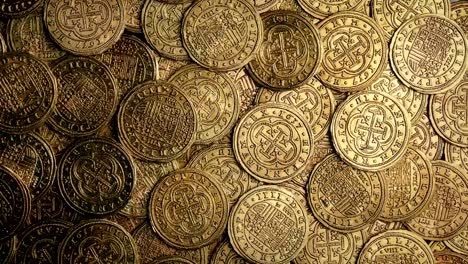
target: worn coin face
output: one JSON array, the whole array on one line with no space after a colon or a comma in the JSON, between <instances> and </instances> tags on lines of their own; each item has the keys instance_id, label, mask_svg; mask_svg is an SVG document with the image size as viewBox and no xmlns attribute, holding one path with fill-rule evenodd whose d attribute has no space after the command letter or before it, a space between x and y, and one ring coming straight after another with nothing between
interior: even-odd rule
<instances>
[{"instance_id":1,"label":"worn coin face","mask_svg":"<svg viewBox=\"0 0 468 264\"><path fill-rule=\"evenodd\" d=\"M468 177L465 171L460 170L459 168L445 161L432 161L435 178L435 188L433 196L426 209L420 214L414 218L406 222L407 227L412 231L420 235L425 239L437 241L451 238L462 232L468 223L468 208L464 205L468 204L468 195L466 191L468 187Z\"/></svg>"},{"instance_id":2,"label":"worn coin face","mask_svg":"<svg viewBox=\"0 0 468 264\"><path fill-rule=\"evenodd\" d=\"M29 1L19 0L4 0L0 5L0 16L5 17L22 17L32 12L38 8L42 5L43 0L33 0Z\"/></svg>"},{"instance_id":3,"label":"worn coin face","mask_svg":"<svg viewBox=\"0 0 468 264\"><path fill-rule=\"evenodd\" d=\"M61 244L58 253L58 263L74 263L78 264L93 263L139 263L138 252L134 240L130 234L119 225L107 220L88 220L72 228L67 235Z\"/></svg>"},{"instance_id":4,"label":"worn coin face","mask_svg":"<svg viewBox=\"0 0 468 264\"><path fill-rule=\"evenodd\" d=\"M448 240L444 241L446 245L456 252L466 255L468 255L468 226L463 229L463 230L460 234Z\"/></svg>"},{"instance_id":5,"label":"worn coin face","mask_svg":"<svg viewBox=\"0 0 468 264\"><path fill-rule=\"evenodd\" d=\"M373 171L383 170L390 167L396 163L406 151L410 136L410 131L411 127L409 115L402 105L394 98L381 92L373 91L366 91L350 95L347 100L340 105L333 117L331 128L333 143L338 153L343 160L354 167L364 170Z\"/></svg>"},{"instance_id":6,"label":"worn coin face","mask_svg":"<svg viewBox=\"0 0 468 264\"><path fill-rule=\"evenodd\" d=\"M307 12L313 16L323 19L338 12L357 9L363 4L363 0L340 0L336 1L332 0L298 0L300 6Z\"/></svg>"},{"instance_id":7,"label":"worn coin face","mask_svg":"<svg viewBox=\"0 0 468 264\"><path fill-rule=\"evenodd\" d=\"M126 21L125 16L125 6L123 0L108 0L104 1L94 0L47 0L44 9L44 20L49 33L53 40L64 50L77 55L86 56L99 54L110 48L114 44L118 41L124 30Z\"/></svg>"},{"instance_id":8,"label":"worn coin face","mask_svg":"<svg viewBox=\"0 0 468 264\"><path fill-rule=\"evenodd\" d=\"M116 109L117 101L117 93L116 82L109 69L100 62L90 58L78 57L69 57L53 65L52 72L57 79L58 87L58 96L57 105L55 110L48 121L54 129L69 136L87 136L93 134L108 123L112 117Z\"/></svg>"},{"instance_id":9,"label":"worn coin face","mask_svg":"<svg viewBox=\"0 0 468 264\"><path fill-rule=\"evenodd\" d=\"M468 264L468 260L466 260L466 256L452 252L442 251L444 252L435 252L434 255L435 259L435 263L442 264Z\"/></svg>"},{"instance_id":10,"label":"worn coin face","mask_svg":"<svg viewBox=\"0 0 468 264\"><path fill-rule=\"evenodd\" d=\"M402 230L397 230L393 231L388 231L372 238L364 247L361 252L357 264L384 263L393 260L398 260L402 263L423 264L434 264L435 262L434 257L427 243L417 235L411 232Z\"/></svg>"},{"instance_id":11,"label":"worn coin face","mask_svg":"<svg viewBox=\"0 0 468 264\"><path fill-rule=\"evenodd\" d=\"M62 157L59 166L59 170L58 181L61 195L69 205L78 212L99 215L111 213L120 209L126 205L130 197L133 188L135 184L135 173L132 160L123 148L117 143L113 141L105 139L94 138L82 141L76 144L65 152Z\"/></svg>"},{"instance_id":12,"label":"worn coin face","mask_svg":"<svg viewBox=\"0 0 468 264\"><path fill-rule=\"evenodd\" d=\"M195 110L196 108L198 125L195 143L202 144L210 143L220 139L230 133L238 117L240 104L240 100L236 85L226 74L214 72L195 65L189 65L179 70L170 78L169 82L173 84L181 90L193 104Z\"/></svg>"},{"instance_id":13,"label":"worn coin face","mask_svg":"<svg viewBox=\"0 0 468 264\"><path fill-rule=\"evenodd\" d=\"M118 115L118 123L119 135L123 144L137 157L142 159L151 161L168 162L180 156L189 149L195 139L197 128L197 117L194 107L186 95L173 85L169 83L161 81L155 82L146 82L134 88L130 94L128 94L121 104Z\"/></svg>"},{"instance_id":14,"label":"worn coin face","mask_svg":"<svg viewBox=\"0 0 468 264\"><path fill-rule=\"evenodd\" d=\"M13 133L24 133L32 130L44 123L49 116L55 106L57 99L57 85L52 73L48 67L37 59L30 55L23 53L8 53L3 55L0 59L0 130L4 132Z\"/></svg>"},{"instance_id":15,"label":"worn coin face","mask_svg":"<svg viewBox=\"0 0 468 264\"><path fill-rule=\"evenodd\" d=\"M265 103L254 108L250 111L240 120L235 129L233 139L233 145L234 153L241 166L250 174L261 181L271 183L279 183L292 179L304 170L307 164L308 159L312 156L313 150L313 135L311 131L310 126L301 115L289 105L278 103Z\"/></svg>"},{"instance_id":16,"label":"worn coin face","mask_svg":"<svg viewBox=\"0 0 468 264\"><path fill-rule=\"evenodd\" d=\"M191 58L200 65L213 70L226 71L240 68L247 64L258 51L262 42L263 36L263 27L261 18L250 1L246 0L203 0L201 1L196 1L185 13L182 25L182 36L183 44Z\"/></svg>"},{"instance_id":17,"label":"worn coin face","mask_svg":"<svg viewBox=\"0 0 468 264\"><path fill-rule=\"evenodd\" d=\"M225 241L220 244L219 245L211 258L211 263L216 264L214 263L239 264L249 264L249 262L248 261L244 259L235 252L229 241Z\"/></svg>"},{"instance_id":18,"label":"worn coin face","mask_svg":"<svg viewBox=\"0 0 468 264\"><path fill-rule=\"evenodd\" d=\"M391 43L390 54L391 65L397 76L403 83L419 92L429 94L440 93L452 88L461 80L465 72L468 60L467 51L468 44L463 30L453 21L443 16L439 15L424 14L414 17L406 22L396 31Z\"/></svg>"},{"instance_id":19,"label":"worn coin face","mask_svg":"<svg viewBox=\"0 0 468 264\"><path fill-rule=\"evenodd\" d=\"M235 251L241 256L247 260L254 263L284 263L293 260L305 246L308 236L308 221L306 210L300 201L296 198L294 194L287 189L278 186L266 185L254 189L243 195L231 211L228 229L230 241Z\"/></svg>"},{"instance_id":20,"label":"worn coin face","mask_svg":"<svg viewBox=\"0 0 468 264\"><path fill-rule=\"evenodd\" d=\"M288 89L299 86L306 83L317 71L322 58L321 39L316 27L303 16L296 12L281 10L283 11L272 11L262 15L263 26L264 30L263 35L263 41L259 50L255 57L248 65L248 69L255 80L264 86L274 89Z\"/></svg>"},{"instance_id":21,"label":"worn coin face","mask_svg":"<svg viewBox=\"0 0 468 264\"><path fill-rule=\"evenodd\" d=\"M445 154L446 160L453 164L455 164L459 166L463 169L467 171L468 171L468 148L463 148L450 144L446 144L445 149Z\"/></svg>"},{"instance_id":22,"label":"worn coin face","mask_svg":"<svg viewBox=\"0 0 468 264\"><path fill-rule=\"evenodd\" d=\"M321 68L317 76L326 86L337 90L343 92L357 91L367 89L381 74L388 63L388 52L387 43L381 30L377 24L370 18L363 16L363 14L355 12L342 12L324 19L318 26L322 41L322 45L324 52Z\"/></svg>"},{"instance_id":23,"label":"worn coin face","mask_svg":"<svg viewBox=\"0 0 468 264\"><path fill-rule=\"evenodd\" d=\"M124 0L126 11L126 20L127 18L125 30L126 29L131 32L136 33L142 33L141 22L142 10L145 3L145 0Z\"/></svg>"},{"instance_id":24,"label":"worn coin face","mask_svg":"<svg viewBox=\"0 0 468 264\"><path fill-rule=\"evenodd\" d=\"M414 147L418 149L423 152L429 159L433 160L437 160L441 159L444 152L444 146L446 145L443 139L437 135L427 115L423 114L417 123L413 124L411 130L411 137L409 143L409 145Z\"/></svg>"},{"instance_id":25,"label":"worn coin face","mask_svg":"<svg viewBox=\"0 0 468 264\"><path fill-rule=\"evenodd\" d=\"M184 169L175 171L164 178L157 184L151 195L149 209L151 224L154 231L170 245L180 248L198 248L209 244L213 242L222 235L227 223L229 210L229 204L221 184L208 173L200 170L192 169Z\"/></svg>"}]
</instances>

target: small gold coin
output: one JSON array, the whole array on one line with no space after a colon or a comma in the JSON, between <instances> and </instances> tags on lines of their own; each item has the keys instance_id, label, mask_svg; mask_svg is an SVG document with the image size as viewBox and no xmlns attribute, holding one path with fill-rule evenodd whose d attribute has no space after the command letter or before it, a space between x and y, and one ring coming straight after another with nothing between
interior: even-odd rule
<instances>
[{"instance_id":1,"label":"small gold coin","mask_svg":"<svg viewBox=\"0 0 468 264\"><path fill-rule=\"evenodd\" d=\"M389 263L393 260L399 263L424 264L434 264L435 260L430 248L425 241L415 234L411 232L403 230L397 230L393 231L388 231L372 238L364 247L361 252L357 263L360 264Z\"/></svg>"},{"instance_id":2,"label":"small gold coin","mask_svg":"<svg viewBox=\"0 0 468 264\"><path fill-rule=\"evenodd\" d=\"M466 255L468 255L468 226L463 229L463 230L460 234L448 240L444 241L447 246L456 252Z\"/></svg>"},{"instance_id":3,"label":"small gold coin","mask_svg":"<svg viewBox=\"0 0 468 264\"><path fill-rule=\"evenodd\" d=\"M409 116L407 112L397 99L381 92L373 91L364 91L349 96L347 100L340 105L334 114L331 126L332 137L335 148L342 159L349 164L356 168L371 171L376 171L386 169L397 163L406 151L410 136L411 125Z\"/></svg>"},{"instance_id":4,"label":"small gold coin","mask_svg":"<svg viewBox=\"0 0 468 264\"><path fill-rule=\"evenodd\" d=\"M331 154L316 166L312 173L307 187L308 193L308 202L316 218L327 227L340 232L351 232L364 229L370 223L376 220L382 212L387 194L387 189L384 179L380 173L376 172L369 172L353 168L345 163L335 154Z\"/></svg>"},{"instance_id":5,"label":"small gold coin","mask_svg":"<svg viewBox=\"0 0 468 264\"><path fill-rule=\"evenodd\" d=\"M427 115L423 114L417 123L412 125L411 139L410 137L409 145L414 147L418 149L424 153L429 159L434 160L441 160L444 152L444 146L446 145L443 139L437 135Z\"/></svg>"},{"instance_id":6,"label":"small gold coin","mask_svg":"<svg viewBox=\"0 0 468 264\"><path fill-rule=\"evenodd\" d=\"M416 217L406 222L407 227L412 231L420 235L425 239L437 241L449 239L462 232L468 223L468 209L465 204L468 204L468 177L466 172L445 161L432 161L435 178L435 187L434 194L426 209Z\"/></svg>"},{"instance_id":7,"label":"small gold coin","mask_svg":"<svg viewBox=\"0 0 468 264\"><path fill-rule=\"evenodd\" d=\"M298 0L299 5L307 12L313 16L321 19L325 19L329 16L339 12L343 13L343 11L353 10L358 8L362 6L363 0L342 0L338 1L328 0Z\"/></svg>"},{"instance_id":8,"label":"small gold coin","mask_svg":"<svg viewBox=\"0 0 468 264\"><path fill-rule=\"evenodd\" d=\"M456 22L462 29L465 33L465 37L466 35L468 38L468 19L467 21L468 13L468 3L467 3L463 1L459 2L451 3L451 9L450 18Z\"/></svg>"},{"instance_id":9,"label":"small gold coin","mask_svg":"<svg viewBox=\"0 0 468 264\"><path fill-rule=\"evenodd\" d=\"M183 43L190 57L196 62L202 66L213 70L224 71L232 70L240 68L247 64L259 50L263 37L263 27L261 18L250 0L201 0L194 3L185 13L182 25L182 37Z\"/></svg>"},{"instance_id":10,"label":"small gold coin","mask_svg":"<svg viewBox=\"0 0 468 264\"><path fill-rule=\"evenodd\" d=\"M228 228L228 234L232 245L235 251L241 256L250 262L267 264L274 263L284 263L293 260L305 246L308 236L308 221L306 210L300 201L287 189L278 186L266 185L254 189L243 195L231 211Z\"/></svg>"},{"instance_id":11,"label":"small gold coin","mask_svg":"<svg viewBox=\"0 0 468 264\"><path fill-rule=\"evenodd\" d=\"M251 263L244 259L235 252L229 241L225 241L220 244L219 245L211 258L211 263L213 264L222 263L231 264L229 263L236 264L247 264Z\"/></svg>"},{"instance_id":12,"label":"small gold coin","mask_svg":"<svg viewBox=\"0 0 468 264\"><path fill-rule=\"evenodd\" d=\"M446 144L445 149L445 156L446 158L450 163L458 165L461 168L467 171L468 171L468 148L463 148L450 144Z\"/></svg>"},{"instance_id":13,"label":"small gold coin","mask_svg":"<svg viewBox=\"0 0 468 264\"><path fill-rule=\"evenodd\" d=\"M249 111L239 122L235 129L233 137L233 145L234 153L241 166L251 175L261 181L271 183L279 183L292 179L304 170L307 164L308 159L312 157L313 149L313 135L311 131L310 126L301 115L292 106L279 103L266 103L258 106Z\"/></svg>"},{"instance_id":14,"label":"small gold coin","mask_svg":"<svg viewBox=\"0 0 468 264\"><path fill-rule=\"evenodd\" d=\"M467 49L468 45L467 40L463 31L455 22L441 15L424 14L416 16L402 24L395 33L391 43L390 54L390 59L392 68L397 76L404 84L421 93L430 94L440 93L452 88L462 79L466 69L468 60Z\"/></svg>"},{"instance_id":15,"label":"small gold coin","mask_svg":"<svg viewBox=\"0 0 468 264\"><path fill-rule=\"evenodd\" d=\"M342 12L329 17L321 22L318 26L322 41L322 47L324 51L321 68L317 76L326 86L341 92L349 92L367 89L370 84L374 83L376 79L380 76L388 62L388 52L387 43L381 30L376 22L360 13L354 12Z\"/></svg>"},{"instance_id":16,"label":"small gold coin","mask_svg":"<svg viewBox=\"0 0 468 264\"><path fill-rule=\"evenodd\" d=\"M22 17L27 15L42 6L43 2L43 0L32 0L28 1L20 0L3 0L0 6L0 16L3 17Z\"/></svg>"},{"instance_id":17,"label":"small gold coin","mask_svg":"<svg viewBox=\"0 0 468 264\"><path fill-rule=\"evenodd\" d=\"M248 69L254 79L264 86L274 89L288 89L305 84L317 72L322 56L321 41L320 36L316 27L308 21L306 17L300 15L300 12L284 11L272 11L262 15L263 27L264 28L262 44L254 59L249 62Z\"/></svg>"},{"instance_id":18,"label":"small gold coin","mask_svg":"<svg viewBox=\"0 0 468 264\"><path fill-rule=\"evenodd\" d=\"M126 12L126 17L127 19L125 28L129 31L135 33L141 33L142 31L141 24L142 10L145 3L145 0L124 0Z\"/></svg>"}]
</instances>

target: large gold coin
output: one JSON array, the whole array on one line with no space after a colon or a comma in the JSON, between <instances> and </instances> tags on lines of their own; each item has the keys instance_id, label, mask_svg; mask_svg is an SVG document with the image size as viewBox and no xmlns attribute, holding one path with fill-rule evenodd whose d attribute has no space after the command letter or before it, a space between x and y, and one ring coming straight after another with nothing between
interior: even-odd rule
<instances>
[{"instance_id":1,"label":"large gold coin","mask_svg":"<svg viewBox=\"0 0 468 264\"><path fill-rule=\"evenodd\" d=\"M387 194L387 189L384 179L380 173L376 172L368 172L356 169L346 164L335 154L331 154L316 166L310 177L308 185L308 202L316 218L327 227L340 232L351 232L364 229L370 223L376 220L382 212Z\"/></svg>"},{"instance_id":2,"label":"large gold coin","mask_svg":"<svg viewBox=\"0 0 468 264\"><path fill-rule=\"evenodd\" d=\"M235 251L241 256L251 262L268 264L275 263L284 263L293 260L300 252L304 247L308 237L308 219L306 214L306 210L300 201L287 189L277 186L268 185L256 188L243 195L235 206L231 211L228 228L228 232L231 243Z\"/></svg>"},{"instance_id":3,"label":"large gold coin","mask_svg":"<svg viewBox=\"0 0 468 264\"><path fill-rule=\"evenodd\" d=\"M468 171L468 148L461 148L461 147L450 144L446 144L445 149L445 154L446 160L453 164L455 164L459 166L463 169L467 171Z\"/></svg>"},{"instance_id":4,"label":"large gold coin","mask_svg":"<svg viewBox=\"0 0 468 264\"><path fill-rule=\"evenodd\" d=\"M339 12L357 9L361 7L364 1L362 0L340 0L336 1L332 0L298 0L300 6L307 12L313 16L322 19Z\"/></svg>"},{"instance_id":5,"label":"large gold coin","mask_svg":"<svg viewBox=\"0 0 468 264\"><path fill-rule=\"evenodd\" d=\"M372 19L364 16L360 13L354 12L341 12L324 20L318 25L324 52L321 68L317 76L326 86L342 92L355 91L364 90L378 78L385 68L388 62L388 48L381 29Z\"/></svg>"},{"instance_id":6,"label":"large gold coin","mask_svg":"<svg viewBox=\"0 0 468 264\"><path fill-rule=\"evenodd\" d=\"M466 69L468 60L467 48L468 43L463 30L453 21L443 16L439 15L424 14L414 17L406 22L396 31L391 43L390 54L391 65L397 76L403 83L419 92L429 94L440 93L450 89L462 79Z\"/></svg>"},{"instance_id":7,"label":"large gold coin","mask_svg":"<svg viewBox=\"0 0 468 264\"><path fill-rule=\"evenodd\" d=\"M388 231L372 238L364 247L361 252L357 264L392 263L391 261L395 261L398 263L425 264L434 264L435 260L430 248L425 241L415 234L411 232L402 230L397 230L393 231Z\"/></svg>"},{"instance_id":8,"label":"large gold coin","mask_svg":"<svg viewBox=\"0 0 468 264\"><path fill-rule=\"evenodd\" d=\"M394 98L381 92L373 91L366 91L350 95L346 101L342 103L336 111L332 121L331 127L332 137L335 148L342 159L354 167L364 170L375 171L386 169L397 163L406 151L410 136L410 131L411 127L409 115L402 105Z\"/></svg>"},{"instance_id":9,"label":"large gold coin","mask_svg":"<svg viewBox=\"0 0 468 264\"><path fill-rule=\"evenodd\" d=\"M418 122L412 126L411 139L410 137L409 145L414 147L425 153L428 158L432 160L437 160L441 159L444 152L444 146L446 145L443 139L437 135L427 115L423 114Z\"/></svg>"},{"instance_id":10,"label":"large gold coin","mask_svg":"<svg viewBox=\"0 0 468 264\"><path fill-rule=\"evenodd\" d=\"M254 108L250 111L240 120L235 129L233 137L233 147L235 155L240 164L247 172L261 181L271 183L279 183L289 180L293 178L304 170L307 164L308 159L312 156L313 150L313 135L311 131L310 126L301 115L292 106L279 103L265 103Z\"/></svg>"},{"instance_id":11,"label":"large gold coin","mask_svg":"<svg viewBox=\"0 0 468 264\"><path fill-rule=\"evenodd\" d=\"M299 86L306 83L317 71L321 61L322 56L321 41L317 28L303 16L296 12L288 11L272 11L262 15L263 27L264 27L263 38L263 42L260 49L253 60L248 64L248 70L256 81L267 87L274 89L288 89Z\"/></svg>"},{"instance_id":12,"label":"large gold coin","mask_svg":"<svg viewBox=\"0 0 468 264\"><path fill-rule=\"evenodd\" d=\"M466 172L445 161L432 161L435 178L435 188L433 197L425 210L418 216L406 222L407 227L412 231L417 233L425 239L438 241L452 238L461 232L468 224L468 207L465 205L468 204L468 177Z\"/></svg>"},{"instance_id":13,"label":"large gold coin","mask_svg":"<svg viewBox=\"0 0 468 264\"><path fill-rule=\"evenodd\" d=\"M463 230L460 234L448 240L444 241L447 246L456 252L466 255L468 255L468 226L463 229Z\"/></svg>"},{"instance_id":14,"label":"large gold coin","mask_svg":"<svg viewBox=\"0 0 468 264\"><path fill-rule=\"evenodd\" d=\"M451 9L450 18L456 22L463 30L465 32L465 36L467 36L468 38L468 19L467 21L468 15L468 3L463 1L452 3L451 4Z\"/></svg>"}]
</instances>

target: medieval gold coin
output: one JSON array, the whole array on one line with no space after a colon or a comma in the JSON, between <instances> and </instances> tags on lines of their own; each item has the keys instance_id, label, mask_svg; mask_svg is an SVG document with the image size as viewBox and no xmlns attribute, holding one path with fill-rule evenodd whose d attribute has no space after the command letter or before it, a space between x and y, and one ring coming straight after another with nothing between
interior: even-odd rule
<instances>
[{"instance_id":1,"label":"medieval gold coin","mask_svg":"<svg viewBox=\"0 0 468 264\"><path fill-rule=\"evenodd\" d=\"M142 33L141 22L142 10L145 3L145 0L124 0L126 11L126 17L127 19L125 29L131 32L136 33Z\"/></svg>"},{"instance_id":2,"label":"medieval gold coin","mask_svg":"<svg viewBox=\"0 0 468 264\"><path fill-rule=\"evenodd\" d=\"M354 10L360 7L364 1L362 0L341 0L337 1L329 0L298 0L299 5L307 12L313 16L321 19L325 19L329 16L339 12L343 13L342 11Z\"/></svg>"},{"instance_id":3,"label":"medieval gold coin","mask_svg":"<svg viewBox=\"0 0 468 264\"><path fill-rule=\"evenodd\" d=\"M262 42L263 36L263 26L261 18L250 0L201 0L194 3L185 13L182 25L182 36L183 44L191 58L201 66L214 70L225 71L239 69L248 63L258 51Z\"/></svg>"},{"instance_id":4,"label":"medieval gold coin","mask_svg":"<svg viewBox=\"0 0 468 264\"><path fill-rule=\"evenodd\" d=\"M158 259L151 263L152 264L197 264L189 260L185 259L181 257L171 256L167 257L163 257Z\"/></svg>"},{"instance_id":5,"label":"medieval gold coin","mask_svg":"<svg viewBox=\"0 0 468 264\"><path fill-rule=\"evenodd\" d=\"M279 103L266 103L258 106L249 111L239 122L234 130L233 141L233 147L236 158L242 167L251 175L261 181L271 183L279 183L292 179L304 170L308 160L313 154L313 136L309 124L301 114L290 105Z\"/></svg>"},{"instance_id":6,"label":"medieval gold coin","mask_svg":"<svg viewBox=\"0 0 468 264\"><path fill-rule=\"evenodd\" d=\"M459 166L463 169L467 171L468 171L468 148L462 148L458 146L450 144L446 144L445 149L445 156L446 160L453 164L455 164Z\"/></svg>"},{"instance_id":7,"label":"medieval gold coin","mask_svg":"<svg viewBox=\"0 0 468 264\"><path fill-rule=\"evenodd\" d=\"M228 220L229 206L228 200L220 183L207 172L195 169L181 169L173 172L162 179L155 187L151 195L149 209L151 225L154 231L170 245L179 248L192 249L201 247L210 244L220 237L225 229Z\"/></svg>"},{"instance_id":8,"label":"medieval gold coin","mask_svg":"<svg viewBox=\"0 0 468 264\"><path fill-rule=\"evenodd\" d=\"M249 264L249 262L248 261L244 259L235 252L232 246L229 241L224 241L218 246L211 259L211 263L213 264L220 263L228 263L245 264Z\"/></svg>"},{"instance_id":9,"label":"medieval gold coin","mask_svg":"<svg viewBox=\"0 0 468 264\"><path fill-rule=\"evenodd\" d=\"M119 136L122 142L132 154L141 159L152 161L167 162L179 157L188 150L193 143L195 139L197 128L197 116L193 105L186 96L176 87L168 82L158 81L146 82L134 88L124 99L120 106L118 116L118 124Z\"/></svg>"},{"instance_id":10,"label":"medieval gold coin","mask_svg":"<svg viewBox=\"0 0 468 264\"><path fill-rule=\"evenodd\" d=\"M348 92L364 90L380 76L388 63L388 52L387 43L381 30L376 22L360 13L354 12L341 12L329 17L321 22L318 26L322 41L322 46L324 51L322 64L317 76L326 86L341 92Z\"/></svg>"},{"instance_id":11,"label":"medieval gold coin","mask_svg":"<svg viewBox=\"0 0 468 264\"><path fill-rule=\"evenodd\" d=\"M392 68L399 79L406 85L421 93L429 94L440 93L450 89L460 81L465 73L468 60L467 49L468 45L467 40L463 31L455 22L441 15L424 14L416 16L402 24L395 33L391 43L390 52L390 59Z\"/></svg>"},{"instance_id":12,"label":"medieval gold coin","mask_svg":"<svg viewBox=\"0 0 468 264\"><path fill-rule=\"evenodd\" d=\"M67 150L61 158L59 165L58 181L61 195L70 207L79 212L99 215L115 212L125 206L129 199L135 183L135 173L133 163L130 157L123 148L117 143L109 139L92 138L79 142Z\"/></svg>"},{"instance_id":13,"label":"medieval gold coin","mask_svg":"<svg viewBox=\"0 0 468 264\"><path fill-rule=\"evenodd\" d=\"M430 248L424 240L412 232L401 230L397 230L393 231L388 231L372 238L364 247L361 252L357 264L390 263L395 260L398 263L427 264L434 264L435 260Z\"/></svg>"},{"instance_id":14,"label":"medieval gold coin","mask_svg":"<svg viewBox=\"0 0 468 264\"><path fill-rule=\"evenodd\" d=\"M364 91L349 96L347 100L341 104L334 114L331 126L332 139L336 150L343 160L354 167L362 170L375 171L386 169L397 163L406 151L410 136L411 125L409 115L405 109L398 100L384 93L375 91Z\"/></svg>"},{"instance_id":15,"label":"medieval gold coin","mask_svg":"<svg viewBox=\"0 0 468 264\"><path fill-rule=\"evenodd\" d=\"M466 35L468 38L468 23L467 19L468 15L468 3L464 2L465 1L461 1L459 2L452 2L451 5L451 9L450 18L456 22L462 29L465 33L465 37Z\"/></svg>"},{"instance_id":16,"label":"medieval gold coin","mask_svg":"<svg viewBox=\"0 0 468 264\"><path fill-rule=\"evenodd\" d=\"M270 264L271 263L284 263L293 260L305 246L308 236L308 219L306 214L306 210L300 201L287 189L278 186L266 185L254 189L243 195L231 211L228 228L228 234L232 245L235 251L241 256L250 262Z\"/></svg>"},{"instance_id":17,"label":"medieval gold coin","mask_svg":"<svg viewBox=\"0 0 468 264\"><path fill-rule=\"evenodd\" d=\"M434 194L426 209L416 217L406 222L407 227L412 231L420 235L425 239L438 241L451 238L461 233L468 223L468 209L466 205L468 202L468 177L466 172L447 162L443 161L432 161L435 178L435 187Z\"/></svg>"},{"instance_id":18,"label":"medieval gold coin","mask_svg":"<svg viewBox=\"0 0 468 264\"><path fill-rule=\"evenodd\" d=\"M384 179L380 173L376 172L369 172L356 169L343 162L336 154L331 154L317 165L311 174L309 182L307 186L309 207L311 207L315 217L323 224L329 228L342 232L351 232L364 229L368 224L376 220L382 212L387 194L387 189Z\"/></svg>"},{"instance_id":19,"label":"medieval gold coin","mask_svg":"<svg viewBox=\"0 0 468 264\"><path fill-rule=\"evenodd\" d=\"M466 260L466 256L452 252L442 251L444 252L435 252L434 255L435 259L435 263L440 264L468 264L468 260Z\"/></svg>"},{"instance_id":20,"label":"medieval gold coin","mask_svg":"<svg viewBox=\"0 0 468 264\"><path fill-rule=\"evenodd\" d=\"M27 15L42 6L43 2L43 0L32 0L28 1L20 0L5 0L1 2L0 7L0 16L3 17L22 17Z\"/></svg>"},{"instance_id":21,"label":"medieval gold coin","mask_svg":"<svg viewBox=\"0 0 468 264\"><path fill-rule=\"evenodd\" d=\"M114 44L118 41L124 30L126 21L125 8L123 0L108 0L104 1L92 0L47 0L44 9L44 20L49 33L53 40L64 50L77 55L86 56L99 54L110 48Z\"/></svg>"},{"instance_id":22,"label":"medieval gold coin","mask_svg":"<svg viewBox=\"0 0 468 264\"><path fill-rule=\"evenodd\" d=\"M262 15L263 27L263 42L258 52L254 58L248 65L248 69L254 79L264 86L274 89L288 89L305 84L317 71L322 58L321 39L317 28L297 12L287 11L272 11Z\"/></svg>"},{"instance_id":23,"label":"medieval gold coin","mask_svg":"<svg viewBox=\"0 0 468 264\"><path fill-rule=\"evenodd\" d=\"M444 241L447 246L456 252L466 255L468 255L468 226L463 229L463 230L460 234L448 240Z\"/></svg>"},{"instance_id":24,"label":"medieval gold coin","mask_svg":"<svg viewBox=\"0 0 468 264\"><path fill-rule=\"evenodd\" d=\"M414 147L418 149L424 153L429 159L433 160L437 160L441 159L444 152L444 146L446 145L443 139L437 135L427 115L423 114L420 118L418 122L412 125L411 135L409 145Z\"/></svg>"}]
</instances>

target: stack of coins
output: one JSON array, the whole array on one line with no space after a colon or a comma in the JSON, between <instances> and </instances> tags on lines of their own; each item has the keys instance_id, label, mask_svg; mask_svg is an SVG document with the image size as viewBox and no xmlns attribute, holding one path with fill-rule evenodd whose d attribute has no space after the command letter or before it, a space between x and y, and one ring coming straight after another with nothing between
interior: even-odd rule
<instances>
[{"instance_id":1,"label":"stack of coins","mask_svg":"<svg viewBox=\"0 0 468 264\"><path fill-rule=\"evenodd\" d=\"M0 5L0 263L138 263L227 264L240 263L347 264L397 263L401 264L468 263L468 2L443 0L122 0L4 0Z\"/></svg>"}]
</instances>

